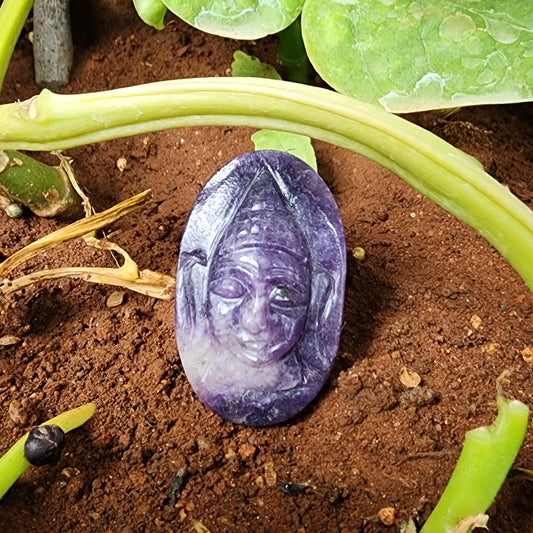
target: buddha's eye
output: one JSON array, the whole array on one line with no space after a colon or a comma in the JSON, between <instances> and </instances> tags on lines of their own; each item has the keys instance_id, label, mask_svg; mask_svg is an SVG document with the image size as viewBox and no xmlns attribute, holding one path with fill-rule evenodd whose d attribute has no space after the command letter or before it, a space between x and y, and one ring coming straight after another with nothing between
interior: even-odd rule
<instances>
[{"instance_id":1,"label":"buddha's eye","mask_svg":"<svg viewBox=\"0 0 533 533\"><path fill-rule=\"evenodd\" d=\"M291 292L290 288L285 285L277 284L272 290L269 298L271 303L284 307L293 306L297 304L291 300Z\"/></svg>"},{"instance_id":2,"label":"buddha's eye","mask_svg":"<svg viewBox=\"0 0 533 533\"><path fill-rule=\"evenodd\" d=\"M216 280L211 283L211 292L220 297L228 299L238 299L243 297L246 291L244 285L238 280L234 278L227 277Z\"/></svg>"}]
</instances>

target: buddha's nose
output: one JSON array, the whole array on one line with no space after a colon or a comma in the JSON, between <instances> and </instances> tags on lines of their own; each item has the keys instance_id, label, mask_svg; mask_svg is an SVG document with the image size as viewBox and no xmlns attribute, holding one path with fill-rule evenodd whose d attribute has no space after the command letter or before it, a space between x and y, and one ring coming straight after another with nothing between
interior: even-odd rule
<instances>
[{"instance_id":1,"label":"buddha's nose","mask_svg":"<svg viewBox=\"0 0 533 533\"><path fill-rule=\"evenodd\" d=\"M267 328L267 312L268 302L267 298L256 296L250 300L243 310L242 321L243 327L251 334L256 335L266 330Z\"/></svg>"}]
</instances>

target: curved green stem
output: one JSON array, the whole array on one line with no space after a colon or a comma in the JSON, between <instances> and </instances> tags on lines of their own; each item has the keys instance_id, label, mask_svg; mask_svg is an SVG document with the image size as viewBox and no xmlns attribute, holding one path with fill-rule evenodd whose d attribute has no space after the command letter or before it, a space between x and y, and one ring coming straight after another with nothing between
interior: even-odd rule
<instances>
[{"instance_id":1,"label":"curved green stem","mask_svg":"<svg viewBox=\"0 0 533 533\"><path fill-rule=\"evenodd\" d=\"M4 0L0 6L0 21L2 21L0 35L0 90L1 90L10 59L21 31L34 2L34 0Z\"/></svg>"},{"instance_id":2,"label":"curved green stem","mask_svg":"<svg viewBox=\"0 0 533 533\"><path fill-rule=\"evenodd\" d=\"M25 433L0 459L0 500L8 490L24 471L28 469L31 465L24 456L24 446L29 433ZM65 412L47 421L42 425L57 425L66 433L84 424L94 413L96 408L94 403L89 403Z\"/></svg>"},{"instance_id":3,"label":"curved green stem","mask_svg":"<svg viewBox=\"0 0 533 533\"><path fill-rule=\"evenodd\" d=\"M458 526L462 520L485 513L492 503L502 485L523 442L527 428L529 411L526 405L516 400L510 400L501 395L497 398L498 408L498 417L492 426L475 428L467 433L462 451L453 473L437 505L424 525L420 533L449 533L462 530Z\"/></svg>"},{"instance_id":4,"label":"curved green stem","mask_svg":"<svg viewBox=\"0 0 533 533\"><path fill-rule=\"evenodd\" d=\"M397 174L426 196L477 230L502 253L533 290L533 212L485 172L477 161L426 130L378 108L328 90L275 80L252 78L204 78L161 82L98 93L75 95L59 95L46 91L28 101L0 106L0 149L48 150L65 148L158 130L186 126L227 125L274 129L307 135L359 153L381 164Z\"/></svg>"}]
</instances>

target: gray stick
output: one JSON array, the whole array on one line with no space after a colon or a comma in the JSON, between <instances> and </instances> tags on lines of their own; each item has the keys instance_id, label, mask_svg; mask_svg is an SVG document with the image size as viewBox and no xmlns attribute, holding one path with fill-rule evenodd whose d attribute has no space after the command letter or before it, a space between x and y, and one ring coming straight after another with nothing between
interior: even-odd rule
<instances>
[{"instance_id":1,"label":"gray stick","mask_svg":"<svg viewBox=\"0 0 533 533\"><path fill-rule=\"evenodd\" d=\"M68 83L73 62L73 48L70 24L69 0L35 0L33 11L34 20L33 39L35 74L36 83L41 88L47 88L54 91L61 89Z\"/></svg>"}]
</instances>

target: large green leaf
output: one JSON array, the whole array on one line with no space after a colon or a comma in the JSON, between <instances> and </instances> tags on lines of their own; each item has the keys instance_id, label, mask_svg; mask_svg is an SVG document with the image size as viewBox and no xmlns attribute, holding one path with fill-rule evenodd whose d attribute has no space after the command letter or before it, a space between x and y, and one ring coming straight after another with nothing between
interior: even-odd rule
<instances>
[{"instance_id":1,"label":"large green leaf","mask_svg":"<svg viewBox=\"0 0 533 533\"><path fill-rule=\"evenodd\" d=\"M257 39L278 32L291 24L301 12L305 0L163 0L168 9L193 26L205 32L238 39Z\"/></svg>"},{"instance_id":2,"label":"large green leaf","mask_svg":"<svg viewBox=\"0 0 533 533\"><path fill-rule=\"evenodd\" d=\"M433 0L306 0L302 14L302 26L305 45L312 64L325 81L338 91L372 103L379 103L389 111L398 112L489 103L506 103L533 100L533 0L465 0L461 1Z\"/></svg>"}]
</instances>

